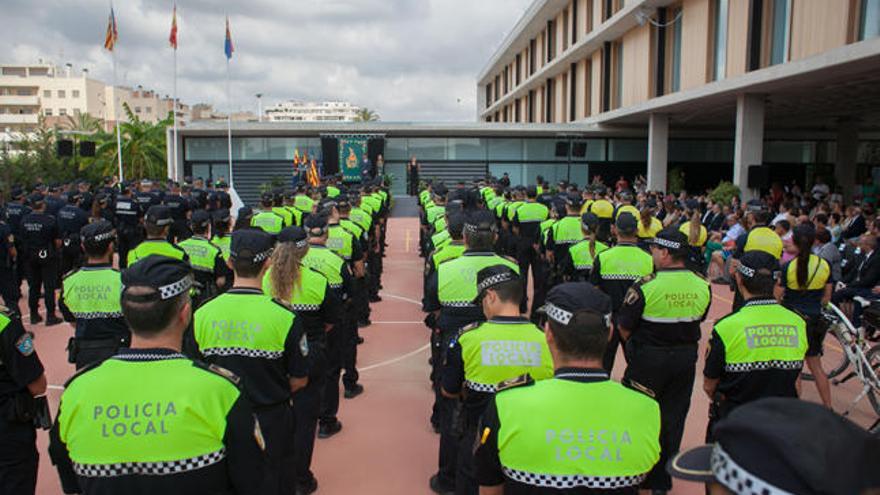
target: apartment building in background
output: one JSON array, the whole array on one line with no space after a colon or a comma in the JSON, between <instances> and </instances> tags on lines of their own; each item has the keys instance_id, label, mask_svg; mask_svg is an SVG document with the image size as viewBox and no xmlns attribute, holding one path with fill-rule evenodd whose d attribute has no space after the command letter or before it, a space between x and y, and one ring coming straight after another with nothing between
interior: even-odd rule
<instances>
[{"instance_id":1,"label":"apartment building in background","mask_svg":"<svg viewBox=\"0 0 880 495\"><path fill-rule=\"evenodd\" d=\"M310 102L296 101L288 101L278 103L266 109L265 114L269 122L296 122L300 121L315 122L321 121L344 122L354 121L361 108L350 103L341 101Z\"/></svg>"},{"instance_id":2,"label":"apartment building in background","mask_svg":"<svg viewBox=\"0 0 880 495\"><path fill-rule=\"evenodd\" d=\"M47 125L65 125L71 117L75 118L85 113L101 120L107 129L114 127L117 118L125 122L127 117L122 107L123 103L128 104L134 115L147 122L157 122L166 117L174 105L173 99L166 95L162 96L151 90L108 85L90 77L86 69L74 75L72 66L68 65L63 68L50 64L39 63L31 65L0 65L0 131L19 132L29 132L35 130L39 123L40 117L44 117ZM178 118L184 121L188 120L189 108L178 101Z\"/></svg>"},{"instance_id":3,"label":"apartment building in background","mask_svg":"<svg viewBox=\"0 0 880 495\"><path fill-rule=\"evenodd\" d=\"M669 169L674 166L695 177L708 172L732 180L746 192L750 167L762 165L767 179L788 177L796 163L827 172L832 165L838 183L846 190L854 185L860 158L880 130L880 0L535 0L478 76L478 117L483 122L571 124L572 129L636 130L646 137L598 151L607 161L616 150L620 163L644 162L651 188L665 189Z\"/></svg>"}]
</instances>

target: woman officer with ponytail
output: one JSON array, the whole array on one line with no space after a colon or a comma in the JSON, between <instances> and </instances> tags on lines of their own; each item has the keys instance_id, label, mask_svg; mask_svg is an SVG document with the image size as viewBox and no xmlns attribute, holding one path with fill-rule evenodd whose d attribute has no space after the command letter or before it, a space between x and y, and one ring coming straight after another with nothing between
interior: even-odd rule
<instances>
[{"instance_id":1,"label":"woman officer with ponytail","mask_svg":"<svg viewBox=\"0 0 880 495\"><path fill-rule=\"evenodd\" d=\"M821 400L826 407L831 407L831 394L829 381L822 367L821 359L822 353L822 344L827 329L821 327L821 309L831 298L834 283L828 263L820 257L811 253L816 234L813 224L806 223L796 226L793 232L793 241L798 251L798 256L784 265L779 283L781 289L783 306L801 314L807 323L808 346L805 361L815 379L816 384Z\"/></svg>"}]
</instances>

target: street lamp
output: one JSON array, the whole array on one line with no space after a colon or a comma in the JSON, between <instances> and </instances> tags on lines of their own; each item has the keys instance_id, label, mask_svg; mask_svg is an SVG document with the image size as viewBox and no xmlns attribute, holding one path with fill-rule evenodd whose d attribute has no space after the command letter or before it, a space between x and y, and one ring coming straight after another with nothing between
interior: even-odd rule
<instances>
[{"instance_id":1,"label":"street lamp","mask_svg":"<svg viewBox=\"0 0 880 495\"><path fill-rule=\"evenodd\" d=\"M261 99L263 95L262 93L258 93L255 95L258 101L258 122L262 122L262 115L263 117L262 108L262 103Z\"/></svg>"}]
</instances>

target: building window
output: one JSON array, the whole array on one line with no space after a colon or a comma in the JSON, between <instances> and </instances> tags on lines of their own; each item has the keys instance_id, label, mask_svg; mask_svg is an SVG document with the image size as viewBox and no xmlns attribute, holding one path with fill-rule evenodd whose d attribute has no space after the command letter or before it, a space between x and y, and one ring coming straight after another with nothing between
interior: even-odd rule
<instances>
[{"instance_id":1,"label":"building window","mask_svg":"<svg viewBox=\"0 0 880 495\"><path fill-rule=\"evenodd\" d=\"M713 0L713 41L712 54L713 52L712 80L716 81L724 79L726 75L726 60L727 40L728 18L729 7L728 0Z\"/></svg>"},{"instance_id":2,"label":"building window","mask_svg":"<svg viewBox=\"0 0 880 495\"><path fill-rule=\"evenodd\" d=\"M57 92L58 98L65 98L66 96L65 91L63 90L58 90Z\"/></svg>"},{"instance_id":3,"label":"building window","mask_svg":"<svg viewBox=\"0 0 880 495\"><path fill-rule=\"evenodd\" d=\"M563 12L563 39L562 50L563 52L568 49L569 43L569 10L565 9Z\"/></svg>"},{"instance_id":4,"label":"building window","mask_svg":"<svg viewBox=\"0 0 880 495\"><path fill-rule=\"evenodd\" d=\"M75 98L79 98L80 96L80 91L78 90L72 90L72 97Z\"/></svg>"},{"instance_id":5,"label":"building window","mask_svg":"<svg viewBox=\"0 0 880 495\"><path fill-rule=\"evenodd\" d=\"M141 107L137 106L135 108L135 113L141 113Z\"/></svg>"},{"instance_id":6,"label":"building window","mask_svg":"<svg viewBox=\"0 0 880 495\"><path fill-rule=\"evenodd\" d=\"M52 116L53 114L53 112L51 108L48 108L44 109L44 115L47 116Z\"/></svg>"},{"instance_id":7,"label":"building window","mask_svg":"<svg viewBox=\"0 0 880 495\"><path fill-rule=\"evenodd\" d=\"M515 86L519 86L521 82L521 66L522 58L521 54L517 54L516 58L515 67Z\"/></svg>"},{"instance_id":8,"label":"building window","mask_svg":"<svg viewBox=\"0 0 880 495\"><path fill-rule=\"evenodd\" d=\"M494 100L496 101L499 99L500 77L501 76L496 76L495 79L493 89L494 87Z\"/></svg>"},{"instance_id":9,"label":"building window","mask_svg":"<svg viewBox=\"0 0 880 495\"><path fill-rule=\"evenodd\" d=\"M492 83L488 83L485 88L485 92L486 92L485 96L486 102L486 108L490 107L492 103Z\"/></svg>"},{"instance_id":10,"label":"building window","mask_svg":"<svg viewBox=\"0 0 880 495\"><path fill-rule=\"evenodd\" d=\"M81 112L79 108L74 108L73 110L73 114L76 116L79 116Z\"/></svg>"},{"instance_id":11,"label":"building window","mask_svg":"<svg viewBox=\"0 0 880 495\"><path fill-rule=\"evenodd\" d=\"M556 22L552 20L548 21L547 28L547 35L546 39L547 47L547 61L548 63L554 59L556 55Z\"/></svg>"},{"instance_id":12,"label":"building window","mask_svg":"<svg viewBox=\"0 0 880 495\"><path fill-rule=\"evenodd\" d=\"M536 69L536 39L531 39L529 47L529 74L530 76L534 74Z\"/></svg>"},{"instance_id":13,"label":"building window","mask_svg":"<svg viewBox=\"0 0 880 495\"><path fill-rule=\"evenodd\" d=\"M614 59L612 78L613 80L614 94L612 104L612 108L616 109L622 106L623 80L623 45L622 41L617 41L614 45L613 55Z\"/></svg>"},{"instance_id":14,"label":"building window","mask_svg":"<svg viewBox=\"0 0 880 495\"><path fill-rule=\"evenodd\" d=\"M772 0L771 4L770 23L770 42L769 65L775 65L783 63L788 60L788 52L790 21L790 0Z\"/></svg>"},{"instance_id":15,"label":"building window","mask_svg":"<svg viewBox=\"0 0 880 495\"><path fill-rule=\"evenodd\" d=\"M66 109L64 108L60 108L59 111L59 116L66 116L67 114Z\"/></svg>"},{"instance_id":16,"label":"building window","mask_svg":"<svg viewBox=\"0 0 880 495\"><path fill-rule=\"evenodd\" d=\"M859 40L864 40L880 36L880 0L862 0L860 16Z\"/></svg>"},{"instance_id":17,"label":"building window","mask_svg":"<svg viewBox=\"0 0 880 495\"><path fill-rule=\"evenodd\" d=\"M51 98L51 90L44 90L43 93L43 97L46 98Z\"/></svg>"},{"instance_id":18,"label":"building window","mask_svg":"<svg viewBox=\"0 0 880 495\"><path fill-rule=\"evenodd\" d=\"M152 107L145 107L145 111L147 114L151 114L152 112Z\"/></svg>"},{"instance_id":19,"label":"building window","mask_svg":"<svg viewBox=\"0 0 880 495\"><path fill-rule=\"evenodd\" d=\"M683 13L682 8L670 9L670 16L673 21L669 28L669 34L668 38L669 46L669 62L668 66L669 70L668 79L670 92L677 92L680 88L681 62L681 53Z\"/></svg>"}]
</instances>

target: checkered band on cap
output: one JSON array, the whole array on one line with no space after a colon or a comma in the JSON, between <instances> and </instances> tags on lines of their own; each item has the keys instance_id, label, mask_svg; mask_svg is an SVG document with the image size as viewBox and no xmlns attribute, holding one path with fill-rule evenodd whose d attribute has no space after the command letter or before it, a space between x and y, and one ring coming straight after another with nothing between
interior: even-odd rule
<instances>
[{"instance_id":1,"label":"checkered band on cap","mask_svg":"<svg viewBox=\"0 0 880 495\"><path fill-rule=\"evenodd\" d=\"M170 299L188 291L192 287L193 283L192 276L188 275L176 282L168 285L162 286L158 288L161 300L165 300Z\"/></svg>"},{"instance_id":2,"label":"checkered band on cap","mask_svg":"<svg viewBox=\"0 0 880 495\"><path fill-rule=\"evenodd\" d=\"M657 245L670 249L676 250L681 249L682 245L681 243L674 241L657 237L655 237L652 242Z\"/></svg>"},{"instance_id":3,"label":"checkered band on cap","mask_svg":"<svg viewBox=\"0 0 880 495\"><path fill-rule=\"evenodd\" d=\"M73 463L74 472L79 476L91 478L106 478L132 475L153 476L173 475L198 470L215 464L225 459L225 448L220 450L192 458L168 461L150 462L131 462L107 464L87 464Z\"/></svg>"},{"instance_id":4,"label":"checkered band on cap","mask_svg":"<svg viewBox=\"0 0 880 495\"><path fill-rule=\"evenodd\" d=\"M464 232L469 233L475 233L480 231L485 232L494 232L497 230L495 224L488 228L480 228L477 224L465 223L463 228Z\"/></svg>"},{"instance_id":5,"label":"checkered band on cap","mask_svg":"<svg viewBox=\"0 0 880 495\"><path fill-rule=\"evenodd\" d=\"M730 363L725 365L725 371L736 373L773 369L784 370L799 370L803 368L803 361L790 361L772 360L770 361L753 362L743 363Z\"/></svg>"},{"instance_id":6,"label":"checkered band on cap","mask_svg":"<svg viewBox=\"0 0 880 495\"><path fill-rule=\"evenodd\" d=\"M154 222L156 226L165 226L173 224L173 219L169 218L167 219L161 219Z\"/></svg>"},{"instance_id":7,"label":"checkered band on cap","mask_svg":"<svg viewBox=\"0 0 880 495\"><path fill-rule=\"evenodd\" d=\"M548 317L561 324L566 326L570 322L574 315L570 312L559 307L549 302L542 307L542 310L546 313Z\"/></svg>"},{"instance_id":8,"label":"checkered band on cap","mask_svg":"<svg viewBox=\"0 0 880 495\"><path fill-rule=\"evenodd\" d=\"M565 489L584 487L592 489L618 489L638 486L646 478L645 474L629 476L603 477L599 476L569 475L556 475L533 473L502 467L504 474L512 480L532 486Z\"/></svg>"},{"instance_id":9,"label":"checkered band on cap","mask_svg":"<svg viewBox=\"0 0 880 495\"><path fill-rule=\"evenodd\" d=\"M752 278L756 275L756 270L753 269L742 264L739 264L738 269L739 273L748 278Z\"/></svg>"},{"instance_id":10,"label":"checkered band on cap","mask_svg":"<svg viewBox=\"0 0 880 495\"><path fill-rule=\"evenodd\" d=\"M711 454L711 462L712 470L717 481L735 493L741 495L792 495L791 493L770 484L750 473L737 464L724 450L721 445L716 443Z\"/></svg>"},{"instance_id":11,"label":"checkered band on cap","mask_svg":"<svg viewBox=\"0 0 880 495\"><path fill-rule=\"evenodd\" d=\"M490 276L478 284L477 288L477 292L481 293L485 290L495 285L513 280L515 276L513 272L508 272L506 273L502 273Z\"/></svg>"},{"instance_id":12,"label":"checkered band on cap","mask_svg":"<svg viewBox=\"0 0 880 495\"><path fill-rule=\"evenodd\" d=\"M312 304L292 304L291 307L296 311L317 311L320 309L320 305Z\"/></svg>"},{"instance_id":13,"label":"checkered band on cap","mask_svg":"<svg viewBox=\"0 0 880 495\"><path fill-rule=\"evenodd\" d=\"M275 249L270 249L253 255L252 260L253 263L260 263L270 258L274 250ZM230 256L233 258L238 258L241 254L233 251L230 251Z\"/></svg>"},{"instance_id":14,"label":"checkered band on cap","mask_svg":"<svg viewBox=\"0 0 880 495\"><path fill-rule=\"evenodd\" d=\"M465 380L464 384L467 389L477 392L490 393L496 393L497 389L496 385L484 384L469 381Z\"/></svg>"},{"instance_id":15,"label":"checkered band on cap","mask_svg":"<svg viewBox=\"0 0 880 495\"><path fill-rule=\"evenodd\" d=\"M111 239L116 237L116 233L114 229L113 231L107 232L93 236L89 239L95 242L101 242L106 240Z\"/></svg>"},{"instance_id":16,"label":"checkered band on cap","mask_svg":"<svg viewBox=\"0 0 880 495\"><path fill-rule=\"evenodd\" d=\"M448 301L446 302L441 302L441 306L445 307L460 308L464 308L477 307L473 302L465 301Z\"/></svg>"},{"instance_id":17,"label":"checkered band on cap","mask_svg":"<svg viewBox=\"0 0 880 495\"><path fill-rule=\"evenodd\" d=\"M252 349L236 347L222 347L220 348L210 348L202 350L202 354L205 356L235 356L256 358L269 359L280 359L283 355L283 351L272 351L257 349Z\"/></svg>"},{"instance_id":18,"label":"checkered band on cap","mask_svg":"<svg viewBox=\"0 0 880 495\"><path fill-rule=\"evenodd\" d=\"M308 245L308 241L305 239L304 239L294 243L295 247L299 249L306 247Z\"/></svg>"}]
</instances>

